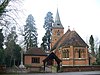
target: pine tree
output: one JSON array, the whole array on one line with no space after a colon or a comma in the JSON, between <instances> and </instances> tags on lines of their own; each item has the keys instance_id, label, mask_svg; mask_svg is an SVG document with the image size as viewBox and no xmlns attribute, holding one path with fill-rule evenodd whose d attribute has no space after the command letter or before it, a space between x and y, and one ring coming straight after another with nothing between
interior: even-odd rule
<instances>
[{"instance_id":1,"label":"pine tree","mask_svg":"<svg viewBox=\"0 0 100 75\"><path fill-rule=\"evenodd\" d=\"M91 52L92 55L95 56L94 45L94 40L93 35L91 35L89 40Z\"/></svg>"},{"instance_id":2,"label":"pine tree","mask_svg":"<svg viewBox=\"0 0 100 75\"><path fill-rule=\"evenodd\" d=\"M37 35L37 30L33 16L31 15L32 14L28 15L26 22L26 25L24 26L25 38L24 36L26 48L28 51L28 48L33 47L37 47L37 37L38 33Z\"/></svg>"},{"instance_id":3,"label":"pine tree","mask_svg":"<svg viewBox=\"0 0 100 75\"><path fill-rule=\"evenodd\" d=\"M43 43L47 45L47 50L50 50L51 37L52 32L51 34L52 30L52 26L54 22L53 20L53 16L51 15L54 15L50 12L48 12L45 18L45 22L44 23L43 28L45 28L46 32L44 36L45 36L47 40L45 41L43 41L42 45Z\"/></svg>"}]
</instances>

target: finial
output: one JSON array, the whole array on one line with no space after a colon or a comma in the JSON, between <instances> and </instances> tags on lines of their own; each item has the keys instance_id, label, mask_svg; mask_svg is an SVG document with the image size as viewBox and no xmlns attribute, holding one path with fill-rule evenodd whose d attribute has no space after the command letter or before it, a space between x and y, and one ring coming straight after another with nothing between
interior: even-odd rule
<instances>
[{"instance_id":1,"label":"finial","mask_svg":"<svg viewBox=\"0 0 100 75\"><path fill-rule=\"evenodd\" d=\"M68 30L70 30L70 26L68 26Z\"/></svg>"}]
</instances>

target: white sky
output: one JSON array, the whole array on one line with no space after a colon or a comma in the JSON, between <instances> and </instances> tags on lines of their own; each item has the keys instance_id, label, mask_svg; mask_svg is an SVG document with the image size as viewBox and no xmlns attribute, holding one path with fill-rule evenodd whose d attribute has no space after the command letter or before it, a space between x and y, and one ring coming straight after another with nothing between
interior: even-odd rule
<instances>
[{"instance_id":1,"label":"white sky","mask_svg":"<svg viewBox=\"0 0 100 75\"><path fill-rule=\"evenodd\" d=\"M38 29L38 40L40 45L42 41L41 42L43 35L44 37L45 31L43 28L44 20L44 18L49 10L51 12L53 13L54 20L55 18L55 17L57 9L58 8L59 13L62 24L63 25L65 29L63 30L66 32L68 28L69 25L71 30L73 30L74 27L74 29L86 42L89 38L91 34L92 35L97 38L100 38L100 0L25 0L24 5L24 9L26 9L26 12L25 12L27 16L30 14L32 14L35 20L35 23Z\"/></svg>"}]
</instances>

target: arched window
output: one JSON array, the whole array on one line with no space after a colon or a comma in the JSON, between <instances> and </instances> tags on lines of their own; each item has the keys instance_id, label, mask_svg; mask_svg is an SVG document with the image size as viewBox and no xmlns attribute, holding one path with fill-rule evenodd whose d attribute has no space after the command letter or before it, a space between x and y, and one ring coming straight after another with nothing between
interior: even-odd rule
<instances>
[{"instance_id":1,"label":"arched window","mask_svg":"<svg viewBox=\"0 0 100 75\"><path fill-rule=\"evenodd\" d=\"M63 58L69 58L69 50L63 50Z\"/></svg>"},{"instance_id":2,"label":"arched window","mask_svg":"<svg viewBox=\"0 0 100 75\"><path fill-rule=\"evenodd\" d=\"M85 50L83 48L81 52L82 58L85 58Z\"/></svg>"},{"instance_id":3,"label":"arched window","mask_svg":"<svg viewBox=\"0 0 100 75\"><path fill-rule=\"evenodd\" d=\"M74 57L77 58L78 58L78 49L76 47L74 50Z\"/></svg>"},{"instance_id":4,"label":"arched window","mask_svg":"<svg viewBox=\"0 0 100 75\"><path fill-rule=\"evenodd\" d=\"M81 49L79 49L78 53L78 57L81 58Z\"/></svg>"},{"instance_id":5,"label":"arched window","mask_svg":"<svg viewBox=\"0 0 100 75\"><path fill-rule=\"evenodd\" d=\"M63 58L66 58L66 51L64 49L62 53L63 54Z\"/></svg>"},{"instance_id":6,"label":"arched window","mask_svg":"<svg viewBox=\"0 0 100 75\"><path fill-rule=\"evenodd\" d=\"M67 53L66 58L69 58L69 50L67 50L66 53L66 55Z\"/></svg>"}]
</instances>

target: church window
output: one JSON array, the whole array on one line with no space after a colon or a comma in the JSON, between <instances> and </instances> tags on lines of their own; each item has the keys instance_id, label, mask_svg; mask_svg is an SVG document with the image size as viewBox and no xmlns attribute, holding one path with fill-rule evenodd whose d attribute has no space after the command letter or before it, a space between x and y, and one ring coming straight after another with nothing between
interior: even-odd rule
<instances>
[{"instance_id":1,"label":"church window","mask_svg":"<svg viewBox=\"0 0 100 75\"><path fill-rule=\"evenodd\" d=\"M74 57L77 58L77 49L75 49L74 52Z\"/></svg>"},{"instance_id":2,"label":"church window","mask_svg":"<svg viewBox=\"0 0 100 75\"><path fill-rule=\"evenodd\" d=\"M85 51L86 50L82 49L82 58L85 58Z\"/></svg>"},{"instance_id":3,"label":"church window","mask_svg":"<svg viewBox=\"0 0 100 75\"><path fill-rule=\"evenodd\" d=\"M69 58L69 51L67 50L63 50L63 58Z\"/></svg>"},{"instance_id":4,"label":"church window","mask_svg":"<svg viewBox=\"0 0 100 75\"><path fill-rule=\"evenodd\" d=\"M32 59L32 63L40 63L40 58L38 57L33 57Z\"/></svg>"},{"instance_id":5,"label":"church window","mask_svg":"<svg viewBox=\"0 0 100 75\"><path fill-rule=\"evenodd\" d=\"M63 54L63 58L66 58L66 53L64 49Z\"/></svg>"},{"instance_id":6,"label":"church window","mask_svg":"<svg viewBox=\"0 0 100 75\"><path fill-rule=\"evenodd\" d=\"M67 53L66 57L69 58L69 50L67 50L66 53Z\"/></svg>"},{"instance_id":7,"label":"church window","mask_svg":"<svg viewBox=\"0 0 100 75\"><path fill-rule=\"evenodd\" d=\"M81 58L81 49L79 49L78 53L78 57Z\"/></svg>"}]
</instances>

